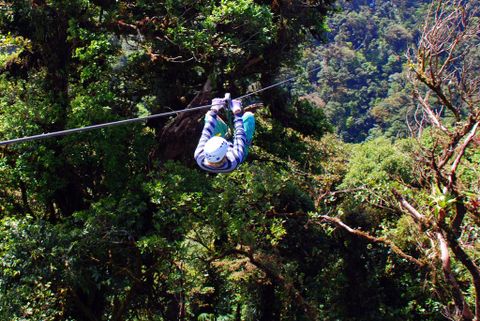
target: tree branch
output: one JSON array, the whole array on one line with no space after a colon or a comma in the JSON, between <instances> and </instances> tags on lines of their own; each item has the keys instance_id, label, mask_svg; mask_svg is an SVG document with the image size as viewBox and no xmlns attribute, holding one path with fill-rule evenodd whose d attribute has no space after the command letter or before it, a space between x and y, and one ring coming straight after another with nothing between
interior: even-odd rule
<instances>
[{"instance_id":1,"label":"tree branch","mask_svg":"<svg viewBox=\"0 0 480 321\"><path fill-rule=\"evenodd\" d=\"M315 199L315 206L318 207L321 201L330 196L335 196L338 194L346 194L362 190L366 190L366 186L361 186L359 187L346 189L340 190L331 191L327 191L319 196Z\"/></svg>"},{"instance_id":2,"label":"tree branch","mask_svg":"<svg viewBox=\"0 0 480 321\"><path fill-rule=\"evenodd\" d=\"M453 298L456 306L459 312L463 318L462 320L473 320L473 315L465 300L464 296L462 292L454 274L452 273L451 268L450 256L447 243L444 237L441 232L436 232L435 235L439 243L440 253L440 257L442 264L442 269L445 276L446 280L449 284L451 286Z\"/></svg>"},{"instance_id":3,"label":"tree branch","mask_svg":"<svg viewBox=\"0 0 480 321\"><path fill-rule=\"evenodd\" d=\"M461 146L456 158L455 159L453 163L450 171L449 178L448 177L449 184L448 188L451 189L455 183L456 179L456 171L459 164L464 154L466 149L473 139L475 137L476 131L480 123L480 122L477 121L474 125L469 134L466 138L464 142Z\"/></svg>"},{"instance_id":4,"label":"tree branch","mask_svg":"<svg viewBox=\"0 0 480 321\"><path fill-rule=\"evenodd\" d=\"M447 234L448 241L453 252L456 258L466 267L470 274L472 278L475 291L475 319L480 321L480 272L479 268L475 263L459 244L457 239L456 239L455 235L451 234Z\"/></svg>"},{"instance_id":5,"label":"tree branch","mask_svg":"<svg viewBox=\"0 0 480 321\"><path fill-rule=\"evenodd\" d=\"M373 243L378 243L383 244L391 248L396 254L421 268L426 267L426 264L411 256L402 251L398 246L394 244L394 242L383 237L376 237L372 236L365 232L352 228L337 218L324 215L319 217L324 221L330 222L352 234Z\"/></svg>"},{"instance_id":6,"label":"tree branch","mask_svg":"<svg viewBox=\"0 0 480 321\"><path fill-rule=\"evenodd\" d=\"M240 248L236 248L233 252L244 256L248 258L253 265L257 266L260 270L264 271L269 278L281 284L284 289L288 292L293 294L296 303L301 307L308 319L314 321L318 320L317 314L315 309L304 299L299 290L295 287L293 283L289 281L280 273L271 268L266 264L259 259L255 257L253 251L246 251Z\"/></svg>"},{"instance_id":7,"label":"tree branch","mask_svg":"<svg viewBox=\"0 0 480 321\"><path fill-rule=\"evenodd\" d=\"M423 109L434 126L439 128L440 129L445 133L448 135L450 134L449 130L440 122L437 116L432 110L429 103L428 102L429 96L429 92L428 91L424 99L417 91L415 95L417 99L420 103Z\"/></svg>"},{"instance_id":8,"label":"tree branch","mask_svg":"<svg viewBox=\"0 0 480 321\"><path fill-rule=\"evenodd\" d=\"M438 163L438 168L441 169L447 164L454 154L460 141L464 137L471 131L475 124L475 117L470 116L461 129L456 130L452 136L451 134L451 139L448 145L445 149Z\"/></svg>"},{"instance_id":9,"label":"tree branch","mask_svg":"<svg viewBox=\"0 0 480 321\"><path fill-rule=\"evenodd\" d=\"M397 190L393 189L392 188L392 192L395 197L400 204L400 207L409 213L412 218L418 223L419 223L424 226L428 226L429 224L426 220L424 215L420 213L409 203L405 199Z\"/></svg>"}]
</instances>

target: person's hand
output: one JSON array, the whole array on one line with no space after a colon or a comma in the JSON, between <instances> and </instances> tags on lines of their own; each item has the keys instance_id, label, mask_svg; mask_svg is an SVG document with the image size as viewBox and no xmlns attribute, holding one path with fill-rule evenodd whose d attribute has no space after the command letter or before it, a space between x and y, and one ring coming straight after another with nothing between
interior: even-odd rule
<instances>
[{"instance_id":1,"label":"person's hand","mask_svg":"<svg viewBox=\"0 0 480 321\"><path fill-rule=\"evenodd\" d=\"M223 98L214 98L211 103L212 107L209 109L217 113L224 107L225 103L225 99Z\"/></svg>"},{"instance_id":2,"label":"person's hand","mask_svg":"<svg viewBox=\"0 0 480 321\"><path fill-rule=\"evenodd\" d=\"M233 114L238 114L242 112L242 104L241 100L237 99L233 99L230 107Z\"/></svg>"}]
</instances>

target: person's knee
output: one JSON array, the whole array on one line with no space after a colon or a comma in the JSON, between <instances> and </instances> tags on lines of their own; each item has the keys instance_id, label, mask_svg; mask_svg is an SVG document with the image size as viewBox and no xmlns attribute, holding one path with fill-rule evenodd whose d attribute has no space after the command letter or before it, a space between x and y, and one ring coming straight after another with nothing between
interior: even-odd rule
<instances>
[{"instance_id":1,"label":"person's knee","mask_svg":"<svg viewBox=\"0 0 480 321\"><path fill-rule=\"evenodd\" d=\"M243 116L243 122L249 126L253 127L254 129L255 125L255 121L254 114L251 112L246 112Z\"/></svg>"},{"instance_id":2,"label":"person's knee","mask_svg":"<svg viewBox=\"0 0 480 321\"><path fill-rule=\"evenodd\" d=\"M254 114L250 112L246 112L243 116L243 126L244 128L247 141L247 145L250 145L254 134L255 129L255 125Z\"/></svg>"},{"instance_id":3,"label":"person's knee","mask_svg":"<svg viewBox=\"0 0 480 321\"><path fill-rule=\"evenodd\" d=\"M243 119L248 120L246 119L250 119L254 120L254 114L252 112L248 111L243 114Z\"/></svg>"}]
</instances>

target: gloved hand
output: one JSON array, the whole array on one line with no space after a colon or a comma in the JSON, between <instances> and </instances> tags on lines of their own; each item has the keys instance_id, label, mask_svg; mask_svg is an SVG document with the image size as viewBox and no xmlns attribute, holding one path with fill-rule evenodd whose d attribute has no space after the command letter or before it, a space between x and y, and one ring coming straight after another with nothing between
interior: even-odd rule
<instances>
[{"instance_id":1,"label":"gloved hand","mask_svg":"<svg viewBox=\"0 0 480 321\"><path fill-rule=\"evenodd\" d=\"M209 109L217 113L224 107L225 103L225 99L221 98L214 98L211 103L212 105L213 106Z\"/></svg>"},{"instance_id":2,"label":"gloved hand","mask_svg":"<svg viewBox=\"0 0 480 321\"><path fill-rule=\"evenodd\" d=\"M242 109L242 104L241 100L237 99L233 99L230 107L233 114L237 114L241 113Z\"/></svg>"}]
</instances>

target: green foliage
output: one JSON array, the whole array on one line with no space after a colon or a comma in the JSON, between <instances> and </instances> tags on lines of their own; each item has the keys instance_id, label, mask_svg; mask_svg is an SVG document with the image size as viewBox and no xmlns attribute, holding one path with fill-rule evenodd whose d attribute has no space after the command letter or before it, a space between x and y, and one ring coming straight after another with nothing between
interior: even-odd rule
<instances>
[{"instance_id":1,"label":"green foliage","mask_svg":"<svg viewBox=\"0 0 480 321\"><path fill-rule=\"evenodd\" d=\"M297 131L303 134L317 138L321 138L324 134L332 131L332 127L330 123L327 122L325 115L322 109L318 108L311 102L307 100L297 100L293 102L291 107L292 111L289 111L291 114L289 122L290 126Z\"/></svg>"},{"instance_id":2,"label":"green foliage","mask_svg":"<svg viewBox=\"0 0 480 321\"><path fill-rule=\"evenodd\" d=\"M392 188L406 193L408 187L417 185L417 178L413 175L414 163L410 155L412 141L405 140L393 143L387 138L377 138L353 147L345 175L338 189L347 191L340 204L336 206L337 198L326 200L325 205L329 208L333 203L336 211L348 220L353 220L357 224L378 230L382 229L384 233L395 235L395 229L404 230L403 225L408 222L397 222L398 212L395 208L396 201L392 194ZM415 240L403 233L400 241L407 246L409 240Z\"/></svg>"},{"instance_id":3,"label":"green foliage","mask_svg":"<svg viewBox=\"0 0 480 321\"><path fill-rule=\"evenodd\" d=\"M4 65L16 61L21 60L21 53L27 50L31 50L31 45L28 39L24 39L23 37L15 37L10 34L2 36L0 43L0 65Z\"/></svg>"},{"instance_id":4,"label":"green foliage","mask_svg":"<svg viewBox=\"0 0 480 321\"><path fill-rule=\"evenodd\" d=\"M335 127L338 134L347 142L361 142L369 138L378 136L379 131L389 137L406 137L408 133L405 114L412 105L410 92L403 79L397 76L402 72L407 45L413 41L415 35L412 30L416 30L418 22L422 17L422 11L425 5L423 1L412 3L410 8L400 1L377 2L373 1L358 1L346 2L340 1L343 10L328 19L331 31L328 35L329 44L323 45L313 44L305 49L303 61L311 68L320 67L319 71L312 78L312 86L303 90L316 93L328 119Z\"/></svg>"},{"instance_id":5,"label":"green foliage","mask_svg":"<svg viewBox=\"0 0 480 321\"><path fill-rule=\"evenodd\" d=\"M57 299L50 289L55 271L54 267L40 270L47 283L42 282L32 270L36 270L38 261L50 256L48 247L52 244L38 244L40 240L51 241L51 235L45 235L39 225L34 225L31 219L21 220L3 219L0 233L2 241L0 252L2 259L1 287L2 297L0 308L0 314L4 319L19 320L22 316L33 317L37 320L54 320L59 311ZM40 306L35 302L41 302Z\"/></svg>"},{"instance_id":6,"label":"green foliage","mask_svg":"<svg viewBox=\"0 0 480 321\"><path fill-rule=\"evenodd\" d=\"M411 171L413 163L408 154L408 149L405 149L406 144L399 142L393 145L388 139L382 138L378 138L359 145L355 146L349 165L349 170L344 179L342 188L361 187L366 187L370 192L379 189L383 192L388 192L391 188L401 186L401 184L413 184L415 180Z\"/></svg>"},{"instance_id":7,"label":"green foliage","mask_svg":"<svg viewBox=\"0 0 480 321\"><path fill-rule=\"evenodd\" d=\"M288 124L292 128L287 128L271 117L270 113L266 112L263 114L257 112L256 125L257 126L255 135L256 143L261 149L258 154L262 159L264 150L270 155L264 155L269 159L271 155L298 165L299 169L308 171L316 174L322 172L322 161L328 152L323 150L326 144L319 143L317 139L325 135L331 130L331 126L326 122L322 111L315 107L309 101L295 101L295 103L287 109L289 116Z\"/></svg>"},{"instance_id":8,"label":"green foliage","mask_svg":"<svg viewBox=\"0 0 480 321\"><path fill-rule=\"evenodd\" d=\"M298 94L286 99L268 91L263 97L267 108L256 111L257 131L248 161L230 175L211 175L194 168L192 162L169 161L161 152L166 118L0 148L0 320L307 320L306 305L323 320L436 320L436 302L425 298L418 273L400 260L393 259L385 249L371 246L342 234L339 230L314 224L309 213L317 211L342 211L349 222L375 231L378 222L406 249L414 238L406 220L396 221L380 209L362 205L366 199L381 205L391 187L416 183L411 172L412 161L404 153L411 148L407 143L375 138L360 146L347 145L332 133L329 118L346 138L363 140L371 126L370 110L383 131L394 127L399 107L394 94L403 87L401 79L387 76L401 69L401 61L393 50L411 39L410 29L398 23L366 18L368 10L362 6L359 14L348 11L333 19L336 44L306 52L309 57L325 52L325 66L315 78L316 95L301 96L306 88L293 88ZM324 15L332 9L332 1L296 1L170 0L157 3L146 1L22 1L5 2L0 13L0 136L2 140L140 116L184 107L210 79L212 95L221 92L244 93L255 80L265 86L296 59L303 40L320 37L327 28ZM359 189L338 205L335 195L322 204L323 196L339 188L355 188L367 185L370 193ZM478 152L468 151L461 175L466 181L479 175L467 165L478 161ZM190 160L193 152L185 146L197 136L172 136L172 144L180 145ZM474 206L477 185L470 184L468 200ZM441 199L425 200L442 207ZM186 119L185 123L196 125L194 119Z\"/></svg>"},{"instance_id":9,"label":"green foliage","mask_svg":"<svg viewBox=\"0 0 480 321\"><path fill-rule=\"evenodd\" d=\"M275 26L273 22L273 15L267 6L256 4L253 0L231 1L224 0L218 3L207 1L202 5L193 5L192 9L198 10L198 17L195 22L195 28L191 28L191 22L180 15L189 1L183 1L168 2L165 11L172 16L178 14L176 23L172 24L166 31L166 35L183 49L188 51L202 60L214 57L221 57L229 59L244 59L247 55L260 53L263 46L270 43L275 33ZM242 23L248 20L248 24ZM249 45L255 43L255 47ZM251 40L247 43L245 39Z\"/></svg>"}]
</instances>

